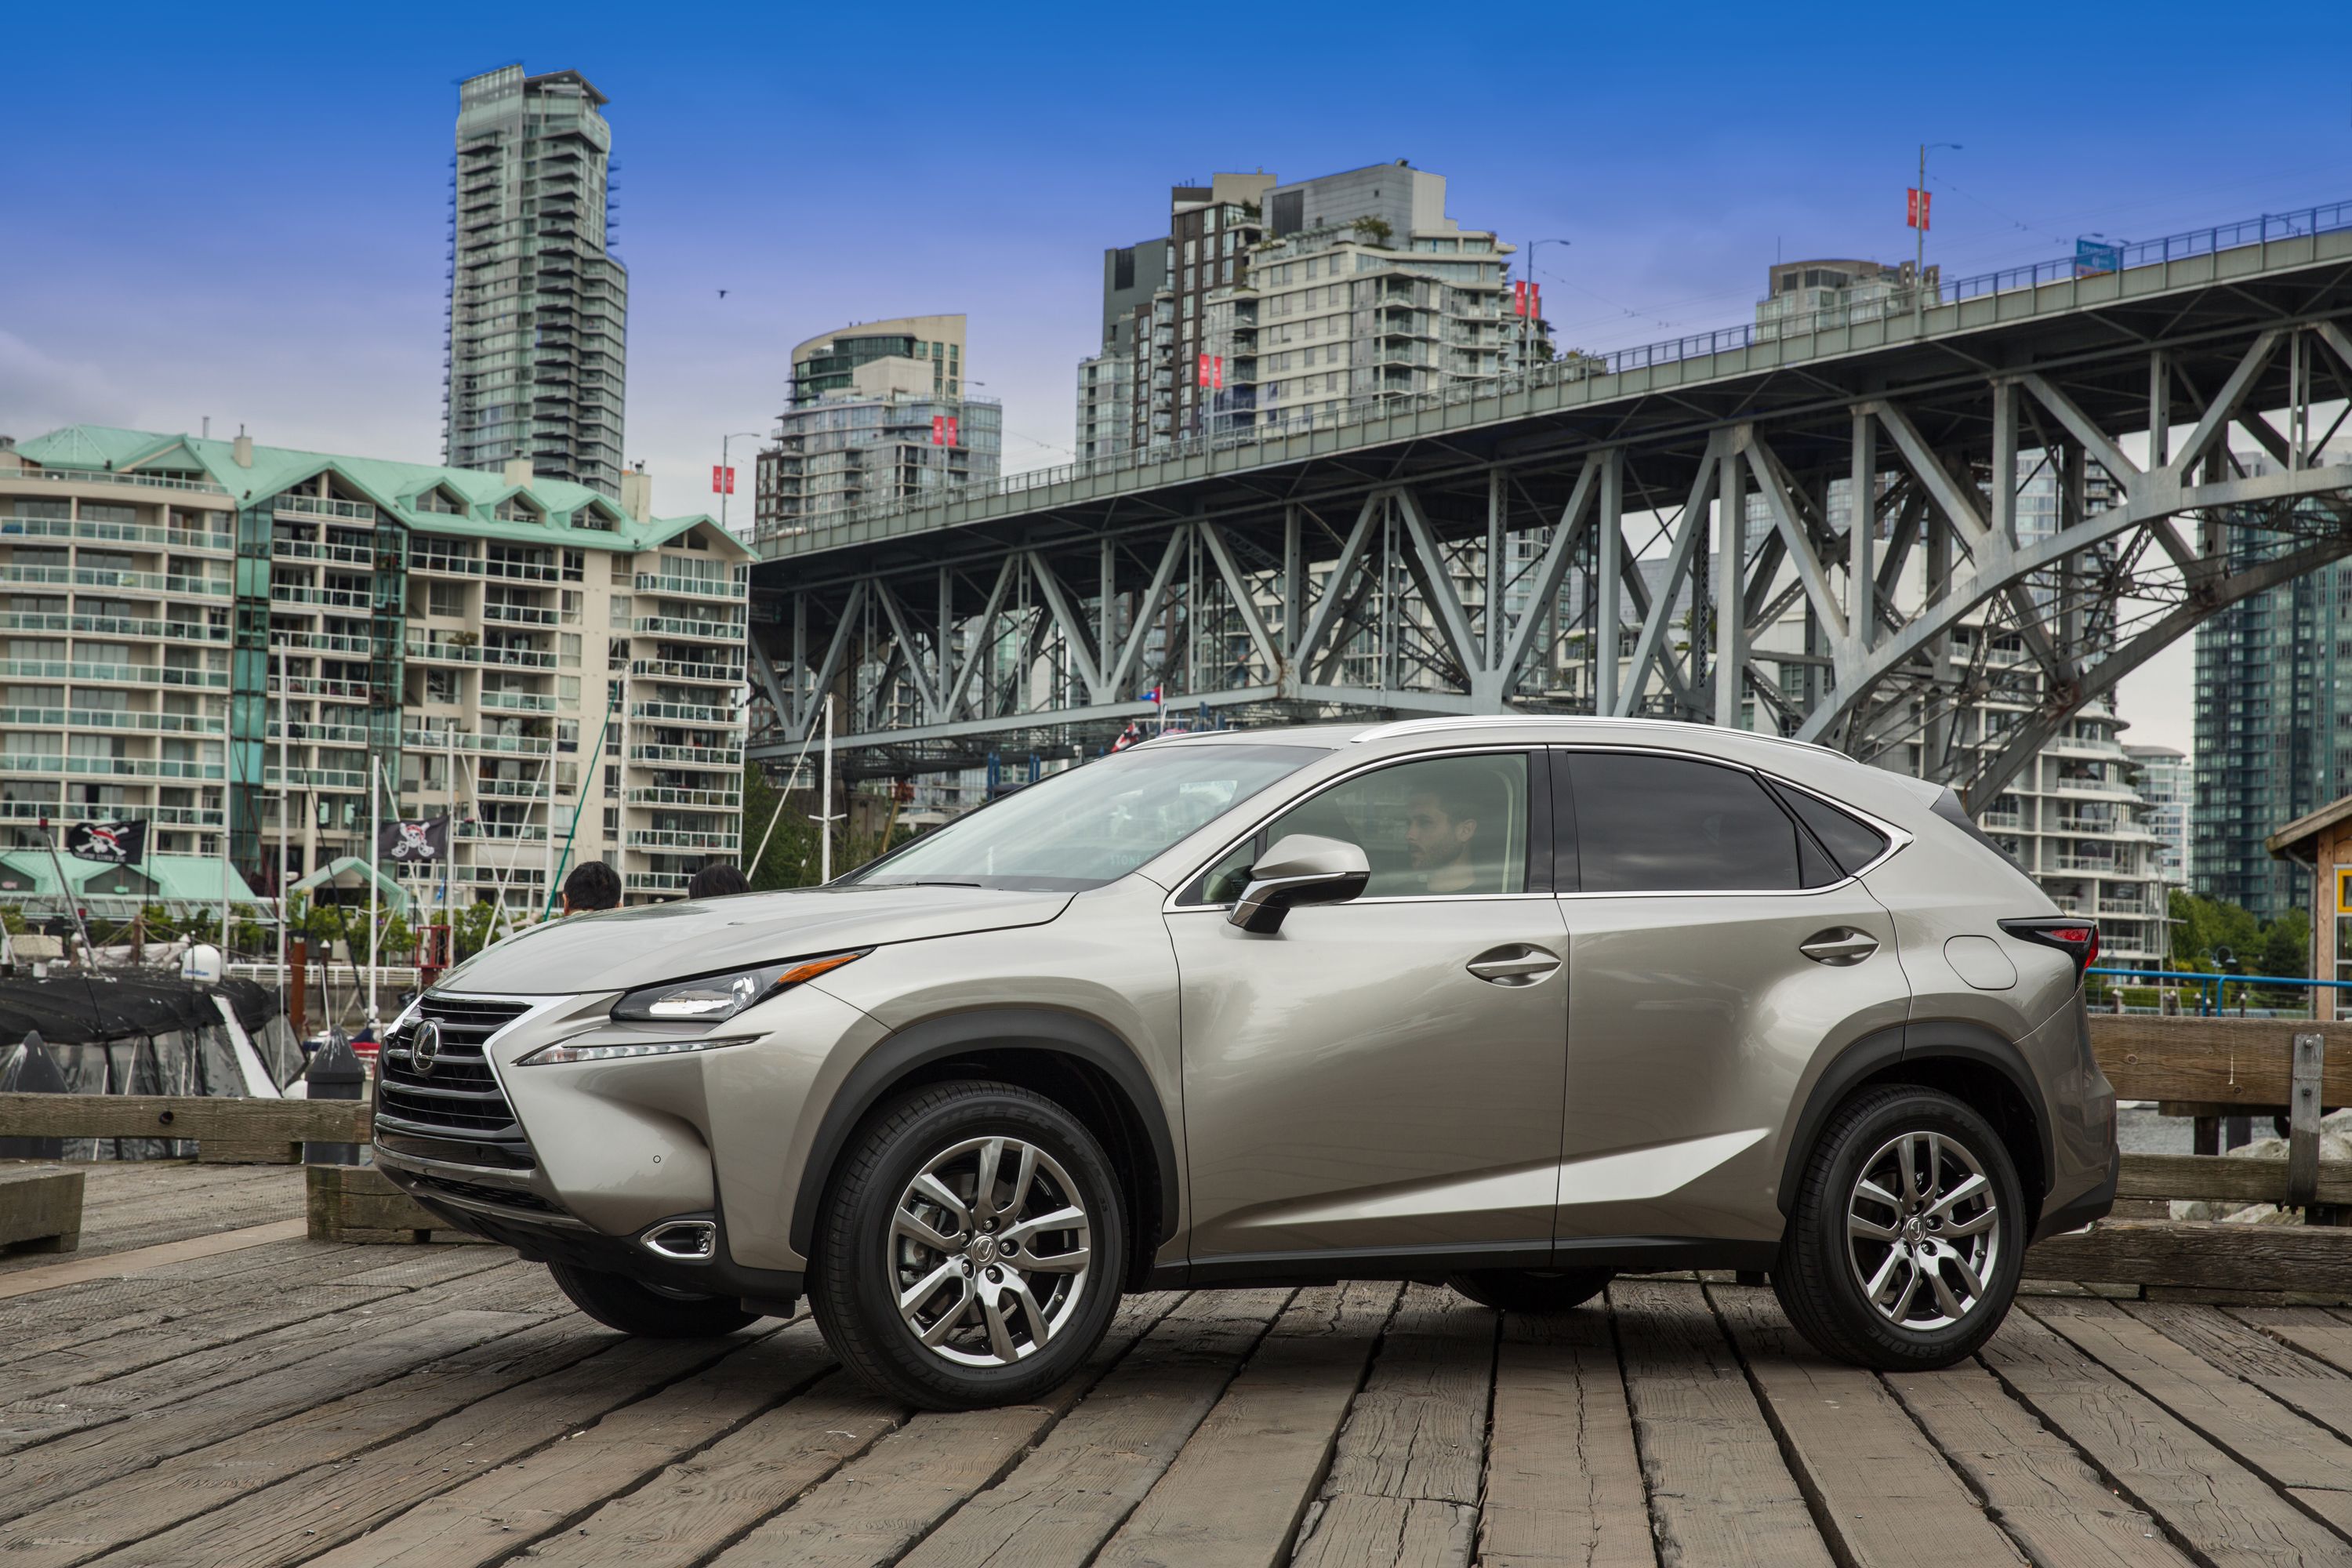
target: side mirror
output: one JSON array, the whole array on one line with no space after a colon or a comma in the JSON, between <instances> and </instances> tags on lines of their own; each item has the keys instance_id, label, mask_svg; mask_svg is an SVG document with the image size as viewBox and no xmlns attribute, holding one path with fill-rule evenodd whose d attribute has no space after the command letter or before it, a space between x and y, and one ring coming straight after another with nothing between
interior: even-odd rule
<instances>
[{"instance_id":1,"label":"side mirror","mask_svg":"<svg viewBox=\"0 0 2352 1568\"><path fill-rule=\"evenodd\" d=\"M1370 870L1364 851L1356 845L1315 836L1293 834L1276 843L1251 869L1249 881L1228 919L1233 925L1251 933L1268 934L1278 931L1289 907L1341 902L1359 897L1368 883Z\"/></svg>"}]
</instances>

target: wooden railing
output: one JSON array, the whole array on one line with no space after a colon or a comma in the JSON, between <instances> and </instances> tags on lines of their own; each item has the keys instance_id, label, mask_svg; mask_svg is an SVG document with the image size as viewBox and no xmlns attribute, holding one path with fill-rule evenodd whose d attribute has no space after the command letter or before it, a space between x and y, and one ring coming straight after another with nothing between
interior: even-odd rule
<instances>
[{"instance_id":1,"label":"wooden railing","mask_svg":"<svg viewBox=\"0 0 2352 1568\"><path fill-rule=\"evenodd\" d=\"M0 1137L85 1139L141 1138L194 1141L201 1161L285 1163L300 1163L304 1142L355 1143L369 1141L372 1126L372 1104L368 1100L26 1093L0 1093Z\"/></svg>"},{"instance_id":2,"label":"wooden railing","mask_svg":"<svg viewBox=\"0 0 2352 1568\"><path fill-rule=\"evenodd\" d=\"M2117 1200L2201 1200L2240 1205L2267 1203L2303 1210L2303 1226L2126 1218L2103 1221L2088 1230L2050 1238L2028 1252L2027 1277L2178 1289L2352 1298L2352 1163L2318 1159L2319 1118L2352 1101L2352 1024L2280 1019L2093 1015L2092 1047L2121 1099L2157 1101L2161 1114L2197 1118L2199 1147L2217 1148L2217 1120L2228 1116L2287 1117L2290 1151L2286 1161L2232 1159L2215 1153L2123 1155Z\"/></svg>"}]
</instances>

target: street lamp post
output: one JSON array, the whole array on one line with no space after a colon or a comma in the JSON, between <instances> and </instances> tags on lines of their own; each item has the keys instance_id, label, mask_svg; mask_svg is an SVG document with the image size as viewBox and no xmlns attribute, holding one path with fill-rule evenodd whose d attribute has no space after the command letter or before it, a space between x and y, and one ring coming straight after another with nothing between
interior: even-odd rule
<instances>
[{"instance_id":1,"label":"street lamp post","mask_svg":"<svg viewBox=\"0 0 2352 1568\"><path fill-rule=\"evenodd\" d=\"M730 443L736 438L765 439L765 434L761 432L735 432L722 435L721 482L719 487L721 504L719 521L723 531L727 530L728 503L731 490L731 477L728 455Z\"/></svg>"},{"instance_id":2,"label":"street lamp post","mask_svg":"<svg viewBox=\"0 0 2352 1568\"><path fill-rule=\"evenodd\" d=\"M1917 209L1914 211L1915 242L1915 269L1913 282L1915 307L1915 331L1924 329L1924 238L1927 225L1926 172L1927 153L1932 150L1964 150L1959 143L1931 143L1919 146L1917 189Z\"/></svg>"},{"instance_id":3,"label":"street lamp post","mask_svg":"<svg viewBox=\"0 0 2352 1568\"><path fill-rule=\"evenodd\" d=\"M1550 243L1565 246L1573 243L1567 238L1548 237L1529 240L1527 245L1527 269L1530 293L1527 315L1523 320L1521 334L1521 360L1522 374L1526 374L1530 367L1533 338L1536 322L1536 308L1533 297L1535 260L1538 250L1542 244Z\"/></svg>"}]
</instances>

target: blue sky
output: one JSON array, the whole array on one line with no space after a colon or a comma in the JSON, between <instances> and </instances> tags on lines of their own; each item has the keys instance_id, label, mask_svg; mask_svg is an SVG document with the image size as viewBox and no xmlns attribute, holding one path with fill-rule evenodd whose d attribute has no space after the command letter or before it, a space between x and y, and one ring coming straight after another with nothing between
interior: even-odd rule
<instances>
[{"instance_id":1,"label":"blue sky","mask_svg":"<svg viewBox=\"0 0 2352 1568\"><path fill-rule=\"evenodd\" d=\"M627 455L648 462L661 510L700 508L721 432L764 429L779 405L792 342L847 321L936 310L969 312L971 371L1005 405L1008 467L1061 462L1071 437L1074 365L1096 335L1101 249L1163 231L1168 184L1258 167L1293 179L1400 157L1449 176L1452 216L1513 238L1564 237L1538 269L1560 342L1611 347L1746 320L1775 255L1908 256L1901 204L1921 141L1963 143L1933 155L1930 259L1966 272L2068 252L2080 233L2147 237L2207 222L2352 196L2352 70L2283 71L2281 39L2327 58L2342 19L2334 6L2257 6L2219 21L2210 6L2000 4L1916 11L1777 5L1479 8L1384 5L1218 7L533 6L13 8L0 143L13 153L0 259L0 431L26 437L74 419L253 435L272 443L438 459L446 184L458 78L507 62L583 71L608 95L621 172L620 252L632 268ZM2126 687L2141 738L2187 742L2186 649Z\"/></svg>"}]
</instances>

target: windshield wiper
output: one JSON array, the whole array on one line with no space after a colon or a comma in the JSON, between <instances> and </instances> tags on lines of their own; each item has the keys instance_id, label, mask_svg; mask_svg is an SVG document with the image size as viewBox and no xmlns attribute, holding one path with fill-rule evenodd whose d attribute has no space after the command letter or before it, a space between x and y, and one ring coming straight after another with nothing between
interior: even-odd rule
<instances>
[{"instance_id":1,"label":"windshield wiper","mask_svg":"<svg viewBox=\"0 0 2352 1568\"><path fill-rule=\"evenodd\" d=\"M984 885L976 881L938 879L903 879L887 880L877 879L872 885L878 887L895 887L916 886L981 888Z\"/></svg>"}]
</instances>

